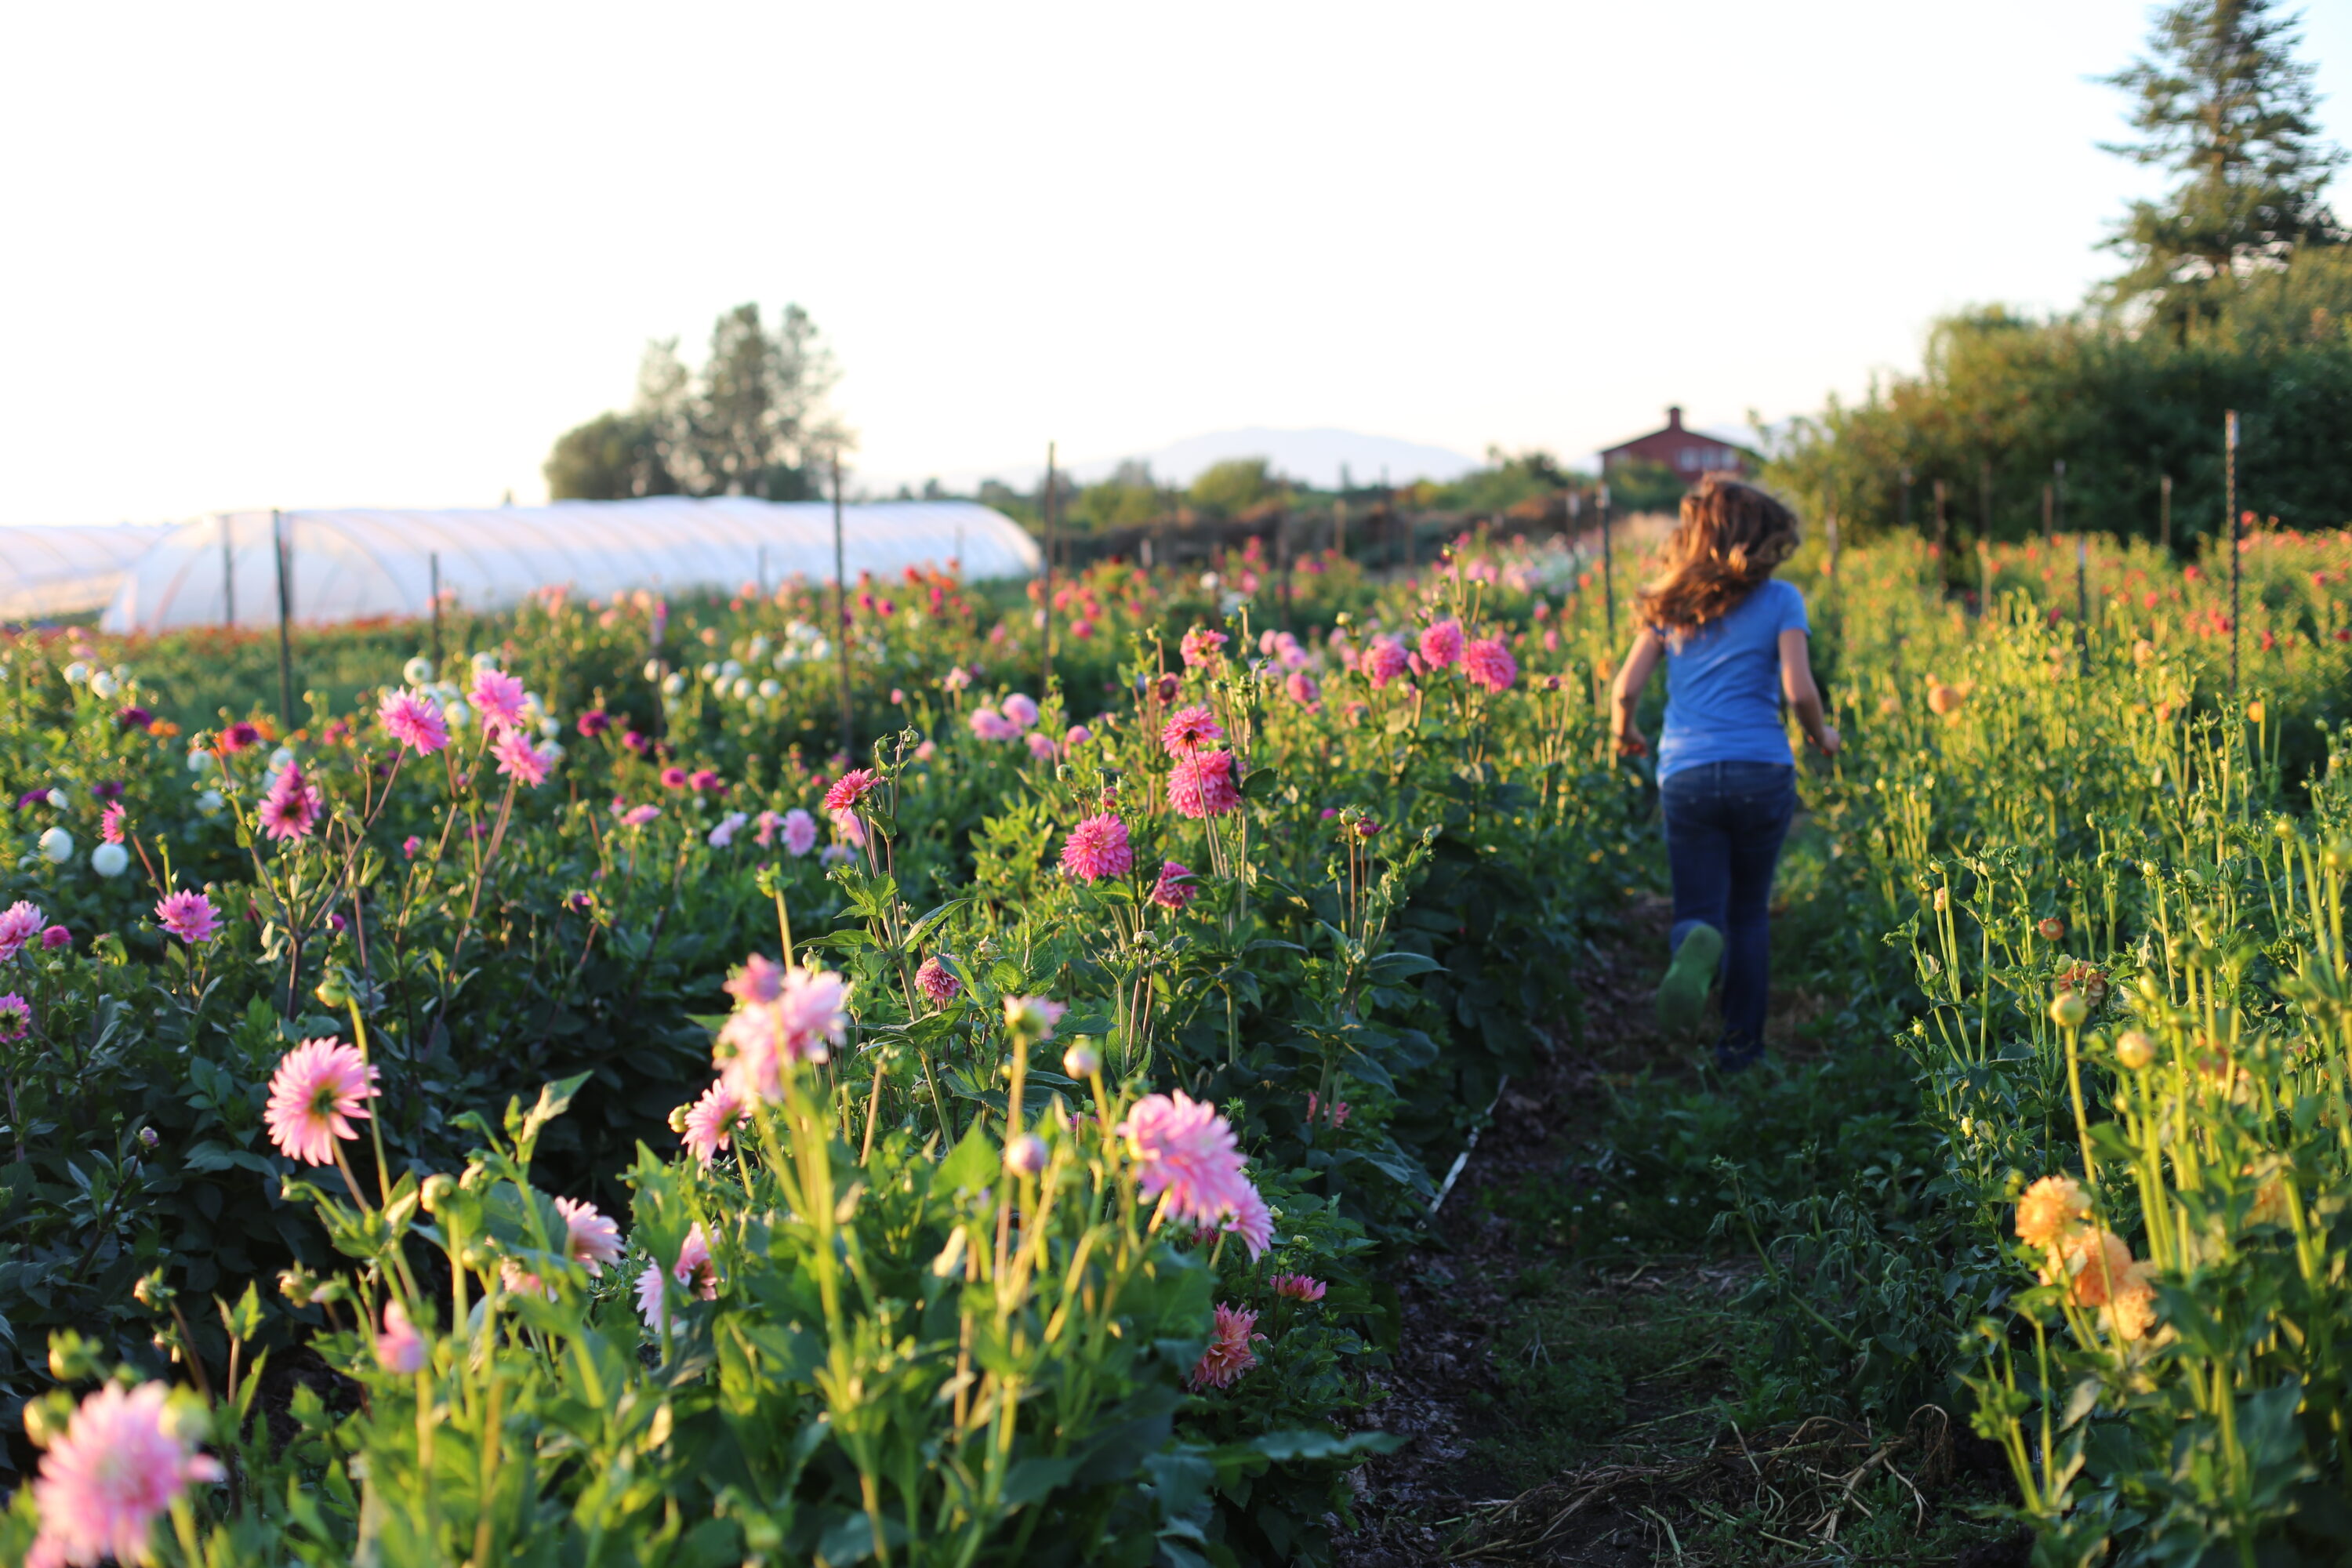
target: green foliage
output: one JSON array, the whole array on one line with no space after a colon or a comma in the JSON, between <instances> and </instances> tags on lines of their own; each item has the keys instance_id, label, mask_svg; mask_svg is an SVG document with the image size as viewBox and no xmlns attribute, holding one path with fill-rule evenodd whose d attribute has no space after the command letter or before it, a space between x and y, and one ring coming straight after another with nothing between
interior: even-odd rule
<instances>
[{"instance_id":1,"label":"green foliage","mask_svg":"<svg viewBox=\"0 0 2352 1568\"><path fill-rule=\"evenodd\" d=\"M1260 458L1224 459L1210 466L1194 479L1188 493L1193 505L1214 516L1238 517L1274 494L1277 482L1270 473L1268 459Z\"/></svg>"},{"instance_id":2,"label":"green foliage","mask_svg":"<svg viewBox=\"0 0 2352 1568\"><path fill-rule=\"evenodd\" d=\"M2161 201L2136 201L2108 244L2129 257L2130 268L2109 287L2114 299L2142 304L2175 331L2227 311L2234 288L2246 276L2284 265L2302 247L2341 247L2348 237L2324 201L2325 188L2347 155L2320 140L2312 65L2294 59L2298 18L2275 15L2270 0L2181 0L2157 14L2148 55L2107 80L2133 96L2132 126L2147 139L2136 146L2111 148L2140 163L2165 166L2182 179Z\"/></svg>"},{"instance_id":3,"label":"green foliage","mask_svg":"<svg viewBox=\"0 0 2352 1568\"><path fill-rule=\"evenodd\" d=\"M676 493L701 496L746 495L781 501L814 498L824 489L820 460L845 446L848 436L824 410L824 400L839 374L805 310L788 303L772 331L754 302L721 313L714 324L709 354L698 374L689 372L677 356L676 338L648 343L640 369L635 405L625 413L607 412L560 437L544 466L551 499L608 500Z\"/></svg>"},{"instance_id":4,"label":"green foliage","mask_svg":"<svg viewBox=\"0 0 2352 1568\"><path fill-rule=\"evenodd\" d=\"M542 468L551 500L616 500L676 493L678 484L662 459L658 434L654 421L642 414L606 412L560 437Z\"/></svg>"},{"instance_id":5,"label":"green foliage","mask_svg":"<svg viewBox=\"0 0 2352 1568\"><path fill-rule=\"evenodd\" d=\"M2095 315L2035 321L1993 309L1941 320L1933 330L1921 373L1891 378L1853 406L1832 401L1821 416L1796 421L1765 479L1810 507L1835 511L1850 531L1888 528L1899 521L1902 471L1913 473L1915 527L1930 529L1927 489L1938 479L1948 486L1951 539L2019 541L2042 531L2043 491L2064 461L2062 525L2156 539L2162 525L2162 479L2171 477L2170 537L2183 543L2223 528L2223 412L2240 411L2243 432L2237 491L2242 506L2301 530L2337 525L2347 511L2338 457L2352 433L2352 253L2306 249L2282 271L2248 282L2210 323L2182 337L2139 331Z\"/></svg>"}]
</instances>

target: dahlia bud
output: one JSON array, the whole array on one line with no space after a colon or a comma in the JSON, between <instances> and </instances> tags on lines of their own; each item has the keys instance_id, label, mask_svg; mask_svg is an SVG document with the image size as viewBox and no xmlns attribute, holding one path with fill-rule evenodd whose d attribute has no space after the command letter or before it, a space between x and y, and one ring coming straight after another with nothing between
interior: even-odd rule
<instances>
[{"instance_id":1,"label":"dahlia bud","mask_svg":"<svg viewBox=\"0 0 2352 1568\"><path fill-rule=\"evenodd\" d=\"M2273 819L2272 827L2274 837L2283 841L2292 840L2296 835L2295 826L2292 819L2281 814Z\"/></svg>"},{"instance_id":2,"label":"dahlia bud","mask_svg":"<svg viewBox=\"0 0 2352 1568\"><path fill-rule=\"evenodd\" d=\"M1088 1079L1100 1071L1102 1061L1100 1054L1092 1044L1082 1038L1065 1053L1063 1063L1066 1072L1074 1079Z\"/></svg>"},{"instance_id":3,"label":"dahlia bud","mask_svg":"<svg viewBox=\"0 0 2352 1568\"><path fill-rule=\"evenodd\" d=\"M159 1272L143 1276L134 1284L133 1292L134 1298L140 1304L152 1310L168 1301L173 1293L163 1284Z\"/></svg>"},{"instance_id":4,"label":"dahlia bud","mask_svg":"<svg viewBox=\"0 0 2352 1568\"><path fill-rule=\"evenodd\" d=\"M142 1147L151 1151L159 1146L161 1141L159 1133L152 1127L142 1126L136 1134L138 1141Z\"/></svg>"},{"instance_id":5,"label":"dahlia bud","mask_svg":"<svg viewBox=\"0 0 2352 1568\"><path fill-rule=\"evenodd\" d=\"M2063 938L2066 929L2064 920L2055 917L2046 917L2038 921L2036 929L2044 940L2054 942Z\"/></svg>"},{"instance_id":6,"label":"dahlia bud","mask_svg":"<svg viewBox=\"0 0 2352 1568\"><path fill-rule=\"evenodd\" d=\"M443 1203L457 1190L457 1182L445 1173L435 1173L425 1179L420 1188L420 1202L426 1214L435 1214Z\"/></svg>"},{"instance_id":7,"label":"dahlia bud","mask_svg":"<svg viewBox=\"0 0 2352 1568\"><path fill-rule=\"evenodd\" d=\"M667 1118L667 1126L672 1132L682 1136L686 1132L687 1121L691 1107L684 1103L673 1108Z\"/></svg>"},{"instance_id":8,"label":"dahlia bud","mask_svg":"<svg viewBox=\"0 0 2352 1568\"><path fill-rule=\"evenodd\" d=\"M340 1008L348 1005L351 999L351 990L340 969L330 969L315 989L314 995L323 1005L331 1008Z\"/></svg>"},{"instance_id":9,"label":"dahlia bud","mask_svg":"<svg viewBox=\"0 0 2352 1568\"><path fill-rule=\"evenodd\" d=\"M2147 1068L2155 1059L2156 1050L2154 1043L2146 1033L2129 1029L2117 1037L2114 1047L2118 1064L2129 1070L2137 1071Z\"/></svg>"},{"instance_id":10,"label":"dahlia bud","mask_svg":"<svg viewBox=\"0 0 2352 1568\"><path fill-rule=\"evenodd\" d=\"M2352 864L2352 839L2338 838L2326 845L2320 853L2323 868L2339 873Z\"/></svg>"},{"instance_id":11,"label":"dahlia bud","mask_svg":"<svg viewBox=\"0 0 2352 1568\"><path fill-rule=\"evenodd\" d=\"M315 1292L315 1281L305 1270L296 1268L281 1271L278 1278L278 1289L289 1303L299 1309L310 1304Z\"/></svg>"},{"instance_id":12,"label":"dahlia bud","mask_svg":"<svg viewBox=\"0 0 2352 1568\"><path fill-rule=\"evenodd\" d=\"M26 1401L22 1411L22 1422L26 1437L37 1447L45 1449L64 1434L66 1428L53 1418L43 1401Z\"/></svg>"},{"instance_id":13,"label":"dahlia bud","mask_svg":"<svg viewBox=\"0 0 2352 1568\"><path fill-rule=\"evenodd\" d=\"M2061 993L2051 1005L2049 1011L2051 1018L2062 1026L2070 1030L2078 1029L2088 1016L2089 1007L2084 998L2077 993L2069 991Z\"/></svg>"},{"instance_id":14,"label":"dahlia bud","mask_svg":"<svg viewBox=\"0 0 2352 1568\"><path fill-rule=\"evenodd\" d=\"M1044 1141L1034 1134L1025 1134L1011 1142L1004 1152L1003 1163L1007 1171L1017 1175L1034 1175L1044 1169L1048 1155Z\"/></svg>"}]
</instances>

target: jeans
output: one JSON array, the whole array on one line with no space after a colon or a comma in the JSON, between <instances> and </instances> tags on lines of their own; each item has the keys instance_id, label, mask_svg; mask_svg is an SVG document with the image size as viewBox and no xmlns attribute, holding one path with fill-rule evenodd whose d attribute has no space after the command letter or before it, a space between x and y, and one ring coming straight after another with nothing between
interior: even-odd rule
<instances>
[{"instance_id":1,"label":"jeans","mask_svg":"<svg viewBox=\"0 0 2352 1568\"><path fill-rule=\"evenodd\" d=\"M1722 974L1723 1036L1716 1049L1719 1065L1732 1071L1750 1065L1761 1056L1769 993L1770 894L1777 859L1796 807L1795 768L1790 764L1752 762L1719 762L1690 765L1670 775L1659 786L1673 888L1674 921L1669 945L1676 949L1695 924L1713 925L1725 938Z\"/></svg>"}]
</instances>

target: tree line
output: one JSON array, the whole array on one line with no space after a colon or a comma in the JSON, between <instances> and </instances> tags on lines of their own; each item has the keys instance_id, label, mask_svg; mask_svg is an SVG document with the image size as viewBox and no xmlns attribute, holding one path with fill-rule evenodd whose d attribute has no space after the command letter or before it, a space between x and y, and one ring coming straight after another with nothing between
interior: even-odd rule
<instances>
[{"instance_id":1,"label":"tree line","mask_svg":"<svg viewBox=\"0 0 2352 1568\"><path fill-rule=\"evenodd\" d=\"M2318 135L2311 65L2296 58L2296 26L2265 0L2187 0L2158 13L2145 56L2106 81L2130 94L2137 142L2107 149L2178 176L2163 197L2133 203L2105 243L2125 259L2124 270L2071 311L2042 319L1988 306L1937 321L1919 371L1883 380L1857 405L1838 402L1784 428L1765 477L1804 505L1862 529L1904 525L1964 538L2019 539L2053 524L2189 541L2224 528L2224 413L2240 414L2239 505L2295 529L2341 525L2352 507L2352 247L2324 192L2346 154Z\"/></svg>"}]
</instances>

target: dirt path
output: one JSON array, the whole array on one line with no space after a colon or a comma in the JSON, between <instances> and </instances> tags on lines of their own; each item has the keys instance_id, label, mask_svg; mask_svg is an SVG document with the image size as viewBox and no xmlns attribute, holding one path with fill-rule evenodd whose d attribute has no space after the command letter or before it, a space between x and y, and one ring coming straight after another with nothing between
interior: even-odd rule
<instances>
[{"instance_id":1,"label":"dirt path","mask_svg":"<svg viewBox=\"0 0 2352 1568\"><path fill-rule=\"evenodd\" d=\"M1993 1489L1976 1470L1989 1457L1934 1411L1897 1434L1819 1420L1744 1434L1724 1415L1738 1392L1735 1361L1758 1344L1763 1327L1733 1306L1758 1268L1753 1258L1717 1251L1581 1263L1578 1241L1609 1220L1589 1159L1608 1111L1608 1087L1650 1071L1654 1080L1691 1089L1702 1082L1699 1048L1661 1039L1654 1020L1654 989L1664 964L1667 905L1653 897L1629 906L1582 979L1586 1016L1580 1040L1559 1039L1541 1077L1515 1082L1399 1282L1404 1315L1400 1351L1377 1379L1387 1393L1367 1421L1412 1442L1359 1473L1358 1530L1339 1543L1339 1568L1397 1568L1429 1563L1646 1564L1896 1563L1991 1568L2025 1562L2011 1530L1967 1521L1959 1504ZM1768 1037L1784 1059L1822 1048L1801 1031L1822 1009L1815 997L1776 994ZM1856 1537L1907 1540L1894 1556Z\"/></svg>"}]
</instances>

